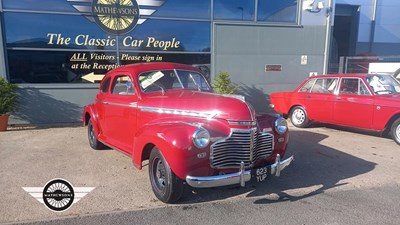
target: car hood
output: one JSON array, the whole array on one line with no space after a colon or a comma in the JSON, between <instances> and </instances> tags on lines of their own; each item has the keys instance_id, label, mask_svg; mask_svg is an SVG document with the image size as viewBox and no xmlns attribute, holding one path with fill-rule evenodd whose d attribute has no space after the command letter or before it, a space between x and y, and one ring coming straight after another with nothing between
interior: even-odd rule
<instances>
[{"instance_id":1,"label":"car hood","mask_svg":"<svg viewBox=\"0 0 400 225\"><path fill-rule=\"evenodd\" d=\"M168 91L163 94L159 93L143 96L142 100L138 106L142 111L151 111L161 113L209 118L218 118L237 121L255 121L255 112L252 106L238 96L233 96L221 95L212 93L187 90L177 91L173 91Z\"/></svg>"}]
</instances>

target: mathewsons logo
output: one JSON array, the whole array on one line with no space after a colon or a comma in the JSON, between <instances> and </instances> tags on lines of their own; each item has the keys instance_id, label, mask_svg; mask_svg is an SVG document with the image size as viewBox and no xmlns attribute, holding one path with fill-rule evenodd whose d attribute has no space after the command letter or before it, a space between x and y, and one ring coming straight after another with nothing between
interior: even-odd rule
<instances>
[{"instance_id":1,"label":"mathewsons logo","mask_svg":"<svg viewBox=\"0 0 400 225\"><path fill-rule=\"evenodd\" d=\"M136 0L93 0L92 13L96 23L105 31L110 34L119 35L127 33L133 29L137 25L139 18L139 7Z\"/></svg>"},{"instance_id":2,"label":"mathewsons logo","mask_svg":"<svg viewBox=\"0 0 400 225\"><path fill-rule=\"evenodd\" d=\"M22 188L41 203L46 205L47 208L53 211L59 212L64 211L71 207L75 203L76 203L96 187L73 187L71 183L63 179L53 179L47 183L44 187L24 187Z\"/></svg>"}]
</instances>

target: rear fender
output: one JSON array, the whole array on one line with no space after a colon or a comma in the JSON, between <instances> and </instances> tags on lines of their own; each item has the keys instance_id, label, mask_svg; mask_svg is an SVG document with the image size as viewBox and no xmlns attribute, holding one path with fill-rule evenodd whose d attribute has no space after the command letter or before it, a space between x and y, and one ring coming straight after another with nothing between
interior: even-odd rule
<instances>
[{"instance_id":1,"label":"rear fender","mask_svg":"<svg viewBox=\"0 0 400 225\"><path fill-rule=\"evenodd\" d=\"M96 134L97 134L97 137L100 133L100 128L99 126L97 114L92 104L90 105L85 106L82 114L82 118L83 126L87 126L89 122L89 120L92 120L92 124Z\"/></svg>"}]
</instances>

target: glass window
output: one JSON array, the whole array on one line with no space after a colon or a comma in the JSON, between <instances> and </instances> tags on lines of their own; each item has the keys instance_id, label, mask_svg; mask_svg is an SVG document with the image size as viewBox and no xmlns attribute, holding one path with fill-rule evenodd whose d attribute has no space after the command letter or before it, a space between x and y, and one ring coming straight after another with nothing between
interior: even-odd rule
<instances>
[{"instance_id":1,"label":"glass window","mask_svg":"<svg viewBox=\"0 0 400 225\"><path fill-rule=\"evenodd\" d=\"M400 92L400 84L398 80L392 76L390 75L372 75L366 77L366 80L371 87L375 94L380 94L378 95L387 94L399 94Z\"/></svg>"},{"instance_id":2,"label":"glass window","mask_svg":"<svg viewBox=\"0 0 400 225\"><path fill-rule=\"evenodd\" d=\"M120 44L122 49L132 49L144 51L179 51L202 52L210 52L211 44L211 22L187 21L164 20L156 19L147 19L143 24L136 26L134 30L133 30L125 36L120 38L121 39Z\"/></svg>"},{"instance_id":3,"label":"glass window","mask_svg":"<svg viewBox=\"0 0 400 225\"><path fill-rule=\"evenodd\" d=\"M63 0L3 0L3 9L24 10L48 11L69 12L78 12L79 6L83 6L81 7L87 6L90 10L91 5L91 1L85 3L84 1L80 0L69 0L71 1Z\"/></svg>"},{"instance_id":4,"label":"glass window","mask_svg":"<svg viewBox=\"0 0 400 225\"><path fill-rule=\"evenodd\" d=\"M207 91L211 90L207 82L203 76L195 72L189 71L184 71L178 70L176 74L174 70L164 70L162 71L155 71L147 72L140 74L138 78L140 86L143 92L147 93L161 91L163 92L168 90L183 89L203 90Z\"/></svg>"},{"instance_id":5,"label":"glass window","mask_svg":"<svg viewBox=\"0 0 400 225\"><path fill-rule=\"evenodd\" d=\"M298 0L259 0L258 3L257 21L268 22L274 22L295 23L297 18L297 10Z\"/></svg>"},{"instance_id":6,"label":"glass window","mask_svg":"<svg viewBox=\"0 0 400 225\"><path fill-rule=\"evenodd\" d=\"M114 79L111 91L112 94L121 95L134 95L134 91L130 77L126 75L119 75L121 76L116 76Z\"/></svg>"},{"instance_id":7,"label":"glass window","mask_svg":"<svg viewBox=\"0 0 400 225\"><path fill-rule=\"evenodd\" d=\"M104 75L110 70L118 67L116 52L105 52L101 51L83 52L79 50L73 51L43 51L21 50L8 50L7 52L10 77L11 82L16 83L99 83ZM210 65L211 55L206 54L158 53L144 53L122 52L120 56L122 66L123 65L144 62L175 62L193 65Z\"/></svg>"},{"instance_id":8,"label":"glass window","mask_svg":"<svg viewBox=\"0 0 400 225\"><path fill-rule=\"evenodd\" d=\"M116 43L113 37L106 34L95 24L88 20L85 16L71 15L40 14L28 13L12 13L4 13L5 30L6 35L7 47L49 48L82 49L116 49Z\"/></svg>"},{"instance_id":9,"label":"glass window","mask_svg":"<svg viewBox=\"0 0 400 225\"><path fill-rule=\"evenodd\" d=\"M324 78L322 79L317 79L311 91L313 93L334 93L335 90L338 82L338 79L332 78Z\"/></svg>"},{"instance_id":10,"label":"glass window","mask_svg":"<svg viewBox=\"0 0 400 225\"><path fill-rule=\"evenodd\" d=\"M84 16L23 13L9 13L4 14L7 47L45 48L84 49L97 49L116 50L117 41L114 36L105 34L96 24L91 22ZM162 20L148 19L143 24L139 25L131 32L119 38L119 44L122 49L130 50L153 51L179 51L202 52L210 52L211 40L211 22L182 21Z\"/></svg>"},{"instance_id":11,"label":"glass window","mask_svg":"<svg viewBox=\"0 0 400 225\"><path fill-rule=\"evenodd\" d=\"M140 8L140 14L142 18L150 16L160 17L177 18L210 19L210 9L211 1L197 0L193 0L189 1L185 0L172 0L142 1L136 0ZM3 0L3 8L7 10L24 10L56 12L64 12L82 14L88 15L92 14L92 0Z\"/></svg>"},{"instance_id":12,"label":"glass window","mask_svg":"<svg viewBox=\"0 0 400 225\"><path fill-rule=\"evenodd\" d=\"M359 94L359 79L357 78L342 78L339 91L340 94Z\"/></svg>"},{"instance_id":13,"label":"glass window","mask_svg":"<svg viewBox=\"0 0 400 225\"><path fill-rule=\"evenodd\" d=\"M65 51L46 51L14 50L8 50L8 62L11 81L15 83L99 83L106 72L117 67L116 58L116 54L109 52L97 52Z\"/></svg>"},{"instance_id":14,"label":"glass window","mask_svg":"<svg viewBox=\"0 0 400 225\"><path fill-rule=\"evenodd\" d=\"M307 81L299 90L299 92L310 92L311 89L315 81L315 79L311 79Z\"/></svg>"},{"instance_id":15,"label":"glass window","mask_svg":"<svg viewBox=\"0 0 400 225\"><path fill-rule=\"evenodd\" d=\"M190 0L192 1L184 0L167 0L165 1L157 1L164 4L159 6L141 5L140 9L147 9L156 10L151 16L159 17L180 18L206 19L210 19L210 12L211 0ZM150 16L142 13L141 16Z\"/></svg>"},{"instance_id":16,"label":"glass window","mask_svg":"<svg viewBox=\"0 0 400 225\"><path fill-rule=\"evenodd\" d=\"M364 83L360 78L359 81L359 94L362 95L371 95L368 89Z\"/></svg>"},{"instance_id":17,"label":"glass window","mask_svg":"<svg viewBox=\"0 0 400 225\"><path fill-rule=\"evenodd\" d=\"M101 92L106 93L107 93L110 85L111 77L110 77L106 79L102 84L101 89L100 87Z\"/></svg>"},{"instance_id":18,"label":"glass window","mask_svg":"<svg viewBox=\"0 0 400 225\"><path fill-rule=\"evenodd\" d=\"M214 0L214 19L217 20L233 20L252 21L254 20L255 10L255 0L234 0L236 1L228 0Z\"/></svg>"},{"instance_id":19,"label":"glass window","mask_svg":"<svg viewBox=\"0 0 400 225\"><path fill-rule=\"evenodd\" d=\"M208 84L202 75L199 74L191 71L183 71L179 70L177 71L179 79L181 82L184 88L189 89L206 90L210 90L210 88Z\"/></svg>"},{"instance_id":20,"label":"glass window","mask_svg":"<svg viewBox=\"0 0 400 225\"><path fill-rule=\"evenodd\" d=\"M140 52L142 53L134 52L122 52L120 56L120 61L122 65L145 62L173 62L187 64L196 66L200 65L204 65L206 66L210 64L211 56L210 54L194 54L172 53L152 53Z\"/></svg>"}]
</instances>

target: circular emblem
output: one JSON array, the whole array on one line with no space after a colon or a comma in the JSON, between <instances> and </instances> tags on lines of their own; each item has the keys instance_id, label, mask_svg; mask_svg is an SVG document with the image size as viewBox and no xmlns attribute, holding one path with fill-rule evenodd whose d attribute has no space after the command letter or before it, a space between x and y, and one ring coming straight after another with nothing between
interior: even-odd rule
<instances>
[{"instance_id":1,"label":"circular emblem","mask_svg":"<svg viewBox=\"0 0 400 225\"><path fill-rule=\"evenodd\" d=\"M63 211L67 209L72 205L74 198L74 191L72 186L68 181L60 179L56 179L51 181L46 184L43 190L43 200L46 206L50 209L56 211Z\"/></svg>"},{"instance_id":2,"label":"circular emblem","mask_svg":"<svg viewBox=\"0 0 400 225\"><path fill-rule=\"evenodd\" d=\"M124 34L128 32L134 28L137 24L139 17L139 8L136 0L93 0L92 9L92 13L95 20L98 25L106 32L111 34L118 35Z\"/></svg>"}]
</instances>

